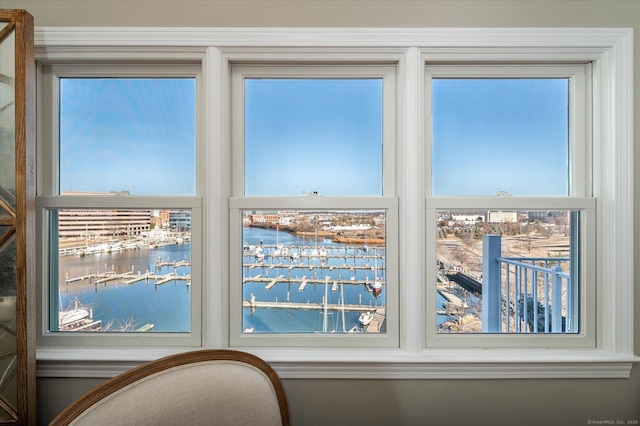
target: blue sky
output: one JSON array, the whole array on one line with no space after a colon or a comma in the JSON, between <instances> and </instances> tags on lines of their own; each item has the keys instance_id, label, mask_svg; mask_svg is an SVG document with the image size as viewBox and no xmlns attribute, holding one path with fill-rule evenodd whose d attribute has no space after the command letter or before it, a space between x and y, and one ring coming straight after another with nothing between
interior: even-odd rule
<instances>
[{"instance_id":1,"label":"blue sky","mask_svg":"<svg viewBox=\"0 0 640 426\"><path fill-rule=\"evenodd\" d=\"M195 193L195 79L62 79L60 85L61 98L60 113L60 191L103 192L128 190L135 195L191 195Z\"/></svg>"},{"instance_id":2,"label":"blue sky","mask_svg":"<svg viewBox=\"0 0 640 426\"><path fill-rule=\"evenodd\" d=\"M433 164L432 168L433 184L433 195L466 195L491 196L500 191L523 196L546 195L551 196L568 195L568 81L564 79L470 79L440 79L433 82Z\"/></svg>"},{"instance_id":3,"label":"blue sky","mask_svg":"<svg viewBox=\"0 0 640 426\"><path fill-rule=\"evenodd\" d=\"M382 79L247 79L245 85L245 195L300 195L304 192L316 191L323 195L382 195Z\"/></svg>"},{"instance_id":4,"label":"blue sky","mask_svg":"<svg viewBox=\"0 0 640 426\"><path fill-rule=\"evenodd\" d=\"M382 194L382 79L247 79L245 87L245 195L295 195L315 191L323 195L350 195L373 196ZM516 195L566 195L568 191L568 83L566 79L436 79L433 83L433 195L492 195L501 190ZM127 190L136 195L190 195L195 193L195 81L191 79L62 79L60 128L61 148L61 191L107 192Z\"/></svg>"}]
</instances>

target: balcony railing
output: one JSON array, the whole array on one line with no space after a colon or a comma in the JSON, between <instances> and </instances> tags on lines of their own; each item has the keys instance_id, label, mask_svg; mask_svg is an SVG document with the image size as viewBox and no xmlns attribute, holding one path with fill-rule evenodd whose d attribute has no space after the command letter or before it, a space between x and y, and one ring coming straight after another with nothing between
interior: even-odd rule
<instances>
[{"instance_id":1,"label":"balcony railing","mask_svg":"<svg viewBox=\"0 0 640 426\"><path fill-rule=\"evenodd\" d=\"M501 257L501 237L497 235L485 235L483 244L482 331L492 333L571 333L577 331L577 284L571 277L570 258L563 257L551 258L511 258Z\"/></svg>"}]
</instances>

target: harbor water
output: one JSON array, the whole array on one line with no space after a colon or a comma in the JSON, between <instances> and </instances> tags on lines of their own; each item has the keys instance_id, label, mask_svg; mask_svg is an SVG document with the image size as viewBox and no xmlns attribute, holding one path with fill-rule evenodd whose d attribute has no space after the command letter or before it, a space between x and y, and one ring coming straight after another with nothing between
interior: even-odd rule
<instances>
[{"instance_id":1,"label":"harbor water","mask_svg":"<svg viewBox=\"0 0 640 426\"><path fill-rule=\"evenodd\" d=\"M254 300L261 302L290 302L299 304L312 303L321 304L323 300L334 306L349 305L360 305L372 311L385 305L385 286L377 298L364 284L350 284L357 282L385 281L385 246L352 245L336 243L324 238L305 238L271 229L248 227L243 229L243 240L245 249L243 264L243 277L246 282L242 287L244 301ZM341 309L291 309L279 308L267 309L243 307L243 330L255 333L314 333L318 332L337 333L352 331L363 331L359 321L360 311L351 312ZM250 277L278 278L276 284L270 289L266 289L264 282L251 282ZM300 291L301 281L305 277L310 281L320 281L308 284ZM335 292L331 283L336 280L351 283L336 286ZM255 259L256 249L264 254L264 260ZM287 257L277 253L285 248L289 251ZM381 332L385 332L384 323Z\"/></svg>"},{"instance_id":2,"label":"harbor water","mask_svg":"<svg viewBox=\"0 0 640 426\"><path fill-rule=\"evenodd\" d=\"M160 246L154 249L146 247L115 252L94 254L81 257L72 255L61 256L59 264L59 301L61 310L74 308L76 300L80 306L92 310L94 320L101 320L103 329L111 323L107 331L128 331L153 323L153 332L190 332L190 314L191 298L190 289L185 280L170 281L162 285L156 286L153 281L142 280L130 285L125 284L118 279L97 284L92 280L78 281L66 284L65 279L112 271L118 273L130 272L143 274L148 271L161 275L175 272L176 275L190 275L190 266L171 267L167 266L156 270L156 263L158 259L168 262L191 261L191 248L189 243Z\"/></svg>"},{"instance_id":3,"label":"harbor water","mask_svg":"<svg viewBox=\"0 0 640 426\"><path fill-rule=\"evenodd\" d=\"M270 229L248 227L243 229L243 240L245 247L243 258L243 277L247 283L231 288L242 289L242 301L310 303L320 304L325 300L332 306L359 305L372 311L385 306L386 285L377 298L367 285L353 283L381 281L386 284L385 247L381 246L351 245L335 243L327 239L304 238ZM192 301L190 287L185 280L175 280L156 286L153 280L142 280L128 286L119 279L96 284L94 280L78 281L66 284L65 279L112 271L118 273L131 272L134 276L148 271L160 275L171 273L181 276L190 274L190 266L167 266L156 270L157 259L167 262L191 261L191 248L189 242L182 244L172 244L151 249L147 247L110 253L93 254L82 257L70 255L60 257L59 301L61 310L70 309L76 301L81 305L92 310L93 318L102 322L103 327L110 325L107 331L131 331L148 324L153 324L152 332L188 332L190 328L190 308ZM243 331L257 333L339 333L347 331L363 331L359 320L360 312L336 309L296 309L243 307ZM264 282L252 282L249 278L257 276L273 279L279 277L276 284L268 290ZM247 252L249 247L262 247L265 255L261 262ZM273 256L278 247L289 247L289 257ZM326 250L327 256L323 263L321 256L310 256L315 251ZM350 282L333 289L332 282L336 280ZM309 283L300 291L302 277L317 283ZM293 253L305 249L308 256L299 255L294 259ZM385 323L379 332L385 332Z\"/></svg>"}]
</instances>

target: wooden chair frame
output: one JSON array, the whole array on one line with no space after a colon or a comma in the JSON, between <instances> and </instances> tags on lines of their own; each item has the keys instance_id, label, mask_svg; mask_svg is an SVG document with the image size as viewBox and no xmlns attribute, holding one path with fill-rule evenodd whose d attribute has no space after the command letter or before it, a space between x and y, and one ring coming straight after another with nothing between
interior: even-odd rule
<instances>
[{"instance_id":1,"label":"wooden chair frame","mask_svg":"<svg viewBox=\"0 0 640 426\"><path fill-rule=\"evenodd\" d=\"M290 426L288 405L285 392L279 377L273 368L262 359L249 353L232 350L215 350L211 349L188 352L168 356L145 364L125 372L108 380L101 385L85 394L67 407L52 420L49 426L61 426L68 425L76 418L102 399L127 386L156 373L179 366L201 362L221 360L241 362L254 366L263 372L269 379L275 391L279 406L283 426Z\"/></svg>"}]
</instances>

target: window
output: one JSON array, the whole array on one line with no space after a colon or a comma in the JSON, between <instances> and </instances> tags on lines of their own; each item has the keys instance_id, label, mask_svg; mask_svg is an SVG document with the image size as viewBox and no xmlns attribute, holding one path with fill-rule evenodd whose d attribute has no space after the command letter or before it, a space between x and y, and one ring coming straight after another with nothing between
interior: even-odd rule
<instances>
[{"instance_id":1,"label":"window","mask_svg":"<svg viewBox=\"0 0 640 426\"><path fill-rule=\"evenodd\" d=\"M586 101L591 71L588 65L560 66L459 65L441 66L427 64L425 85L431 113L427 119L431 132L426 135L430 148L431 172L427 207L428 247L436 246L436 257L427 275L434 277L428 295L436 294L436 315L428 315L428 341L444 345L444 339L458 341L442 334L492 333L481 341L486 345L548 346L595 345L593 316L594 297L592 236L587 230L594 228L595 201L589 186L591 180L590 104ZM500 340L502 333L518 335Z\"/></svg>"},{"instance_id":2,"label":"window","mask_svg":"<svg viewBox=\"0 0 640 426\"><path fill-rule=\"evenodd\" d=\"M395 92L395 67L349 64L340 66L298 65L270 67L232 64L232 164L238 166L232 174L233 197L230 202L231 239L230 298L231 303L230 338L234 345L269 345L350 346L357 345L398 346L396 254L389 251L396 246L397 210L394 194L395 122L393 115Z\"/></svg>"},{"instance_id":3,"label":"window","mask_svg":"<svg viewBox=\"0 0 640 426\"><path fill-rule=\"evenodd\" d=\"M49 174L41 188L41 218L48 245L43 251L49 267L42 272L47 279L44 333L50 337L57 335L71 344L89 339L100 345L136 336L136 341L155 345L161 334L172 334L180 344L199 341L200 319L193 314L199 311L201 285L198 256L201 251L199 238L192 237L202 226L197 192L196 119L198 72L194 67L175 66L143 67L79 66L69 67L56 65L43 68L45 94L56 101L48 118L57 132L51 134L50 163L40 159Z\"/></svg>"},{"instance_id":4,"label":"window","mask_svg":"<svg viewBox=\"0 0 640 426\"><path fill-rule=\"evenodd\" d=\"M40 375L72 375L71 368L102 376L138 361L197 347L242 349L264 356L284 377L627 377L633 361L632 89L631 32L623 29L428 30L269 30L253 33L238 29L182 30L130 33L126 42L108 30L79 32L84 36L70 44L63 29L43 29L37 49L39 76L38 198L41 324L37 341ZM121 245L154 235L190 245L189 256L162 258L164 270L149 262L149 292L143 302L154 312L151 295L167 294L190 313L183 326L163 313L155 319L142 319L133 332L56 331L61 306L74 308L74 299L66 295L78 287L66 283L65 261L85 262L95 257L102 280L114 276L146 277L147 266L113 267L101 259L114 255L85 253L91 247L111 241ZM157 83L163 79L188 88L167 93L173 109L188 92L193 101L159 120L162 131L137 126L139 120L104 131L94 117L74 117L89 103L65 110L65 85ZM101 129L82 136L82 142L109 135L137 139L150 134L182 141L167 151L126 144L127 155L115 155L114 145L98 153L96 144L72 145L66 119L74 118L72 129ZM145 103L147 90L103 91L138 106L141 117L156 114ZM131 290L124 282L91 283L95 295L108 296L103 289ZM65 239L74 239L86 255L62 257ZM143 178L128 174L140 156L153 168ZM490 280L494 285L479 297L472 285ZM190 130L173 121L183 114Z\"/></svg>"}]
</instances>

